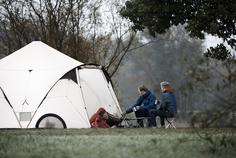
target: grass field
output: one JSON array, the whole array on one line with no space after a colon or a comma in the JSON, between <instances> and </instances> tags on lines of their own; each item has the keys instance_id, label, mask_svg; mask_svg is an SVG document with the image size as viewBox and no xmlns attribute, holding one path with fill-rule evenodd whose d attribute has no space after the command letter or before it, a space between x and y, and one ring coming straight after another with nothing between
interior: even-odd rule
<instances>
[{"instance_id":1,"label":"grass field","mask_svg":"<svg viewBox=\"0 0 236 158\"><path fill-rule=\"evenodd\" d=\"M39 157L56 158L79 158L77 157L86 158L100 157L109 158L120 158L124 157L131 158L198 158L204 157L211 158L232 158L236 157L236 129L201 129L200 134L204 136L208 136L208 139L202 139L191 129L179 129L175 130L169 129L150 129L146 128L140 129L114 129L86 129L46 130L10 130L8 129L0 130L0 157L8 158L26 158L31 157L35 158Z\"/></svg>"}]
</instances>

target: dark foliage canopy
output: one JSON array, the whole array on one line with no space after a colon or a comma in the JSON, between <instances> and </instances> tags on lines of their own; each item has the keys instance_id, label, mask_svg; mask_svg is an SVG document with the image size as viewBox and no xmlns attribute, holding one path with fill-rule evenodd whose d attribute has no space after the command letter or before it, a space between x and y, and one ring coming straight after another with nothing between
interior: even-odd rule
<instances>
[{"instance_id":1,"label":"dark foliage canopy","mask_svg":"<svg viewBox=\"0 0 236 158\"><path fill-rule=\"evenodd\" d=\"M205 33L213 35L223 39L223 42L227 43L233 50L236 50L236 37L235 39L236 31L236 0L130 0L126 1L125 5L120 12L122 16L130 20L133 24L133 30L142 30L145 28L147 28L152 36L163 33L169 28L174 25L178 25L180 24L184 25L186 29L192 37L197 37L203 40ZM209 57L215 58L219 60L224 60L231 57L232 53L228 50L222 42L215 47L209 48L205 54L208 58Z\"/></svg>"}]
</instances>

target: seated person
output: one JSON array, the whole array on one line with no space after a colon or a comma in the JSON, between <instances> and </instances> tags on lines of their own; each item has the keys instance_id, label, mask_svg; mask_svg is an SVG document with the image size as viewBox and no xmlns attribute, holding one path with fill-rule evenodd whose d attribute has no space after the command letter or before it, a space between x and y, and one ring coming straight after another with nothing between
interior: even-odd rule
<instances>
[{"instance_id":1,"label":"seated person","mask_svg":"<svg viewBox=\"0 0 236 158\"><path fill-rule=\"evenodd\" d=\"M135 112L135 116L137 117L137 124L138 123L140 127L144 127L142 119L138 119L140 117L150 117L149 112L150 110L155 109L156 109L156 103L155 105L156 98L144 85L140 85L138 89L139 95L140 95L135 104L126 110L126 112L122 115L124 115L128 113ZM151 126L151 121L152 120L148 119L148 126Z\"/></svg>"},{"instance_id":2,"label":"seated person","mask_svg":"<svg viewBox=\"0 0 236 158\"><path fill-rule=\"evenodd\" d=\"M156 126L156 116L159 116L160 118L160 123L162 128L166 127L165 126L165 120L163 119L170 117L174 117L174 115L177 111L176 104L176 100L175 96L172 91L170 84L167 82L165 81L160 83L162 93L160 101L160 108L156 110L150 110L151 122L152 126Z\"/></svg>"},{"instance_id":3,"label":"seated person","mask_svg":"<svg viewBox=\"0 0 236 158\"><path fill-rule=\"evenodd\" d=\"M122 118L118 118L113 115L109 113L103 108L99 108L97 112L90 118L90 121L89 119L92 128L109 128L120 123L122 120Z\"/></svg>"}]
</instances>

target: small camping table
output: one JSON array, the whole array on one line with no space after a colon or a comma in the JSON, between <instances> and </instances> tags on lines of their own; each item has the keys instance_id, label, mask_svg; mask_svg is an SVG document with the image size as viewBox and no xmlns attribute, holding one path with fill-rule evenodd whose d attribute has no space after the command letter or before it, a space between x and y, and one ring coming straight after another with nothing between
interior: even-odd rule
<instances>
[{"instance_id":1,"label":"small camping table","mask_svg":"<svg viewBox=\"0 0 236 158\"><path fill-rule=\"evenodd\" d=\"M144 127L148 127L148 119L150 119L150 117L140 117L136 118L125 118L122 120L126 122L126 126L129 128L133 128L131 127L136 128L141 128L139 124L138 125L137 120L143 120Z\"/></svg>"}]
</instances>

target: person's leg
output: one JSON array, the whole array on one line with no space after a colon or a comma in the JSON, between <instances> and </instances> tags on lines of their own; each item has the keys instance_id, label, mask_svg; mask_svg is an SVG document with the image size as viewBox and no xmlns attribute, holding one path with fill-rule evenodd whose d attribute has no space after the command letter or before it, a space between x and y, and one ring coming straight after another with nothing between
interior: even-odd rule
<instances>
[{"instance_id":1,"label":"person's leg","mask_svg":"<svg viewBox=\"0 0 236 158\"><path fill-rule=\"evenodd\" d=\"M152 109L150 110L149 111L149 116L152 118L149 119L150 123L151 128L152 127L156 127L157 126L156 123L157 110L156 109Z\"/></svg>"},{"instance_id":2,"label":"person's leg","mask_svg":"<svg viewBox=\"0 0 236 158\"><path fill-rule=\"evenodd\" d=\"M143 109L142 111L141 109L142 117L146 117L148 119L146 120L145 118L145 123L146 123L148 124L146 126L144 125L146 127L151 127L152 126L152 122L150 116L149 110L147 109ZM144 120L143 118L142 120ZM146 122L146 121L147 121L148 122Z\"/></svg>"},{"instance_id":3,"label":"person's leg","mask_svg":"<svg viewBox=\"0 0 236 158\"><path fill-rule=\"evenodd\" d=\"M172 112L167 112L166 117L170 117L170 118L174 117L174 113Z\"/></svg>"},{"instance_id":4,"label":"person's leg","mask_svg":"<svg viewBox=\"0 0 236 158\"><path fill-rule=\"evenodd\" d=\"M155 115L160 117L160 121L161 127L164 127L165 125L165 119L166 115L165 111L158 109L157 111L156 109Z\"/></svg>"},{"instance_id":5,"label":"person's leg","mask_svg":"<svg viewBox=\"0 0 236 158\"><path fill-rule=\"evenodd\" d=\"M141 113L143 112L139 110L135 112L135 115L137 119L137 123L138 123L139 127L144 127L143 120L144 119L138 119L140 117L145 117L143 113Z\"/></svg>"},{"instance_id":6,"label":"person's leg","mask_svg":"<svg viewBox=\"0 0 236 158\"><path fill-rule=\"evenodd\" d=\"M160 121L161 127L164 127L165 125L165 116L162 111L159 116L160 116Z\"/></svg>"},{"instance_id":7,"label":"person's leg","mask_svg":"<svg viewBox=\"0 0 236 158\"><path fill-rule=\"evenodd\" d=\"M144 122L147 123L147 125L146 126L144 125L146 127L152 127L152 124L149 111L148 109L145 109L141 112L143 113L143 117L146 117L148 119ZM148 122L146 122L146 121L147 121Z\"/></svg>"}]
</instances>

